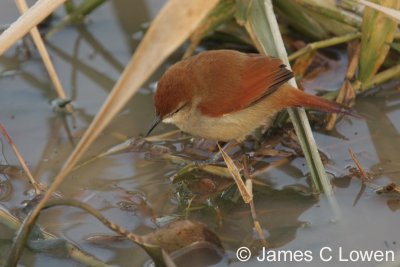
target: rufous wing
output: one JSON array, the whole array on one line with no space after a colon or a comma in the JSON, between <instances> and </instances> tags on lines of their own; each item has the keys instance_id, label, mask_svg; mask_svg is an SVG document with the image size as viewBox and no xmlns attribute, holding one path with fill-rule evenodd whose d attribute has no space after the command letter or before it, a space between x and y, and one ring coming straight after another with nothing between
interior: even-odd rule
<instances>
[{"instance_id":1,"label":"rufous wing","mask_svg":"<svg viewBox=\"0 0 400 267\"><path fill-rule=\"evenodd\" d=\"M225 97L209 98L205 103L200 103L198 107L203 114L209 116L216 117L231 113L243 109L252 105L276 91L279 87L293 77L293 73L287 69L280 59L257 54L242 54L242 57L240 61L232 62L232 64L238 64L237 68L241 71L235 75L239 75L239 78L235 84L228 84L224 90Z\"/></svg>"}]
</instances>

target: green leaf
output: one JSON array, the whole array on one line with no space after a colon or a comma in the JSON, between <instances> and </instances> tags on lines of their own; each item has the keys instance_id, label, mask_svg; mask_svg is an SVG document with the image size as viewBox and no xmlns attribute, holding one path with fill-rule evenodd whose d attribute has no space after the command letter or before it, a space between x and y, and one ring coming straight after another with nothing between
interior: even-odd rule
<instances>
[{"instance_id":1,"label":"green leaf","mask_svg":"<svg viewBox=\"0 0 400 267\"><path fill-rule=\"evenodd\" d=\"M280 11L280 13L289 24L294 28L300 32L314 39L319 40L328 38L329 36L328 32L314 19L307 14L305 9L293 0L275 0L273 2L276 9Z\"/></svg>"},{"instance_id":2,"label":"green leaf","mask_svg":"<svg viewBox=\"0 0 400 267\"><path fill-rule=\"evenodd\" d=\"M365 83L372 79L379 69L384 61L390 48L392 42L397 28L397 22L383 13L375 10L369 7L365 7L363 19L362 29L361 48L360 65L359 80L363 83ZM400 0L374 0L374 2L380 5L396 9L400 9Z\"/></svg>"},{"instance_id":3,"label":"green leaf","mask_svg":"<svg viewBox=\"0 0 400 267\"><path fill-rule=\"evenodd\" d=\"M275 15L272 9L272 4L270 0L256 0L249 2L245 0L238 0L238 17L249 32L260 52L281 58L286 65L290 67L287 55L279 29ZM318 151L305 111L302 109L288 109L290 117L295 129L304 153L316 189L320 188L318 180L320 181L326 194L332 196L332 189L328 179L320 157ZM293 86L297 87L294 79L288 82Z\"/></svg>"}]
</instances>

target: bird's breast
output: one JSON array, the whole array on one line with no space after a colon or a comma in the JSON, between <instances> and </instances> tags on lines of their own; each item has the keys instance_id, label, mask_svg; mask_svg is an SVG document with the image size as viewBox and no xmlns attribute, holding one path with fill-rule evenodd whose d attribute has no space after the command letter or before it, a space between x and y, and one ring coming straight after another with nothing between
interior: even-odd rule
<instances>
[{"instance_id":1,"label":"bird's breast","mask_svg":"<svg viewBox=\"0 0 400 267\"><path fill-rule=\"evenodd\" d=\"M254 105L238 111L221 115L222 116L210 116L204 115L199 109L194 108L184 114L173 119L167 122L174 124L183 131L195 136L207 139L221 141L242 140L256 128L262 125L269 125L276 112L272 112L269 108L270 103L268 99L267 99Z\"/></svg>"}]
</instances>

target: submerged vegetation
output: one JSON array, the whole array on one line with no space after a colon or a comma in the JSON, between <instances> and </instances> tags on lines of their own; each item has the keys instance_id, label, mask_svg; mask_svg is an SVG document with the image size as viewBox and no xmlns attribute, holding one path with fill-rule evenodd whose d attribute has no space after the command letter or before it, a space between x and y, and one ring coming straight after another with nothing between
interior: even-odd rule
<instances>
[{"instance_id":1,"label":"submerged vegetation","mask_svg":"<svg viewBox=\"0 0 400 267\"><path fill-rule=\"evenodd\" d=\"M266 235L263 224L267 219L259 215L269 211L257 210L255 203L261 199L285 199L292 194L301 207L296 212L303 211L317 202L322 191L327 196L335 213L335 197L324 167L328 160L317 148L305 109L291 109L278 115L273 128L267 132L261 130L240 145L235 145L228 151L202 140L193 140L177 131L147 138L133 137L87 160L81 160L87 150L130 99L170 55L180 48L184 50L183 58L208 48L229 48L272 55L281 58L286 65L291 66L297 78L290 83L301 88L304 80L312 80L322 72L330 57L331 47L347 49L347 65L341 86L318 92L324 96L352 108L357 100L376 86L400 77L400 30L400 0L374 0L375 6L368 1L260 0L197 0L189 1L169 0L144 33L143 39L103 105L65 163L50 185L43 185L39 177L34 177L5 127L0 121L0 132L14 151L35 192L26 216L20 219L4 208L0 208L0 222L18 233L2 263L6 266L16 266L25 246L35 251L68 257L85 265L96 266L109 265L83 251L65 239L54 236L35 224L42 210L62 205L77 207L92 215L124 239L130 240L144 249L157 265L174 266L175 260L200 243L222 255L221 237L208 229L223 225L224 210L235 204L252 218L250 227L256 234L257 246L278 247L281 239ZM69 174L105 157L127 151L139 153L149 161L163 160L178 165L178 170L168 174L180 215L165 220L173 222L152 233L144 235L134 234L107 219L94 208L73 199L49 199L53 196L60 196L56 191ZM58 19L51 18L44 35L49 40L56 34L62 34L65 26L84 24L87 17L106 1L96 0L75 1L71 0L40 0L28 11L24 0L15 0L20 12L25 14L0 35L0 55L4 53L29 31L42 58L58 96L56 116L73 116L77 112L63 88L37 28L39 23L64 4L65 16ZM301 157L306 159L311 181L309 187L287 188L277 193L259 175ZM362 186L355 205L366 187L371 187L381 193L399 194L398 186L394 181L384 186L376 185L350 148L350 154L356 168L352 169L354 175L359 177ZM334 130L338 115L330 115L322 125L320 115L311 114L310 118L321 129ZM193 220L205 214L210 218L207 225ZM213 162L206 161L216 153L222 155ZM293 238L295 229L288 229L288 239Z\"/></svg>"}]
</instances>

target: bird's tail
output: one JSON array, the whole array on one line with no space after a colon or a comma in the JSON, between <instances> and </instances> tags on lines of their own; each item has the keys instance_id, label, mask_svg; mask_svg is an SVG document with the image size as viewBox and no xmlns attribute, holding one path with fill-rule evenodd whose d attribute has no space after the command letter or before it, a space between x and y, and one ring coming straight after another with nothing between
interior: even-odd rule
<instances>
[{"instance_id":1,"label":"bird's tail","mask_svg":"<svg viewBox=\"0 0 400 267\"><path fill-rule=\"evenodd\" d=\"M287 107L302 107L320 110L325 112L332 113L340 113L350 115L356 117L360 117L355 111L333 101L328 100L321 97L309 94L306 93L289 85L290 84L284 84L282 90L279 90L286 96L283 99L283 104Z\"/></svg>"}]
</instances>

